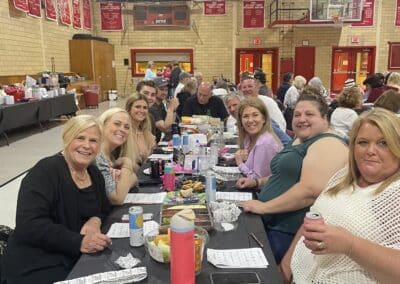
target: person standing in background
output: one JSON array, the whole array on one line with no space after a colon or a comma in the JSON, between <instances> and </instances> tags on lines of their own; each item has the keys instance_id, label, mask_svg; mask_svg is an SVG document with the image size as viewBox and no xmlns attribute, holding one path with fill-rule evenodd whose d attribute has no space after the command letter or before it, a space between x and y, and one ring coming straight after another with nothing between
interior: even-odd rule
<instances>
[{"instance_id":1,"label":"person standing in background","mask_svg":"<svg viewBox=\"0 0 400 284\"><path fill-rule=\"evenodd\" d=\"M178 62L177 61L173 61L172 64L172 69L168 86L168 97L172 97L175 92L175 89L179 83L179 76L182 71L182 70L180 67Z\"/></svg>"},{"instance_id":2,"label":"person standing in background","mask_svg":"<svg viewBox=\"0 0 400 284\"><path fill-rule=\"evenodd\" d=\"M277 93L277 99L283 104L285 96L287 91L292 85L294 77L294 75L292 72L288 72L283 75L283 80L282 85L278 88Z\"/></svg>"},{"instance_id":3,"label":"person standing in background","mask_svg":"<svg viewBox=\"0 0 400 284\"><path fill-rule=\"evenodd\" d=\"M157 75L153 70L154 66L154 62L152 61L148 61L147 66L147 68L145 72L144 80L152 80L157 77Z\"/></svg>"}]
</instances>

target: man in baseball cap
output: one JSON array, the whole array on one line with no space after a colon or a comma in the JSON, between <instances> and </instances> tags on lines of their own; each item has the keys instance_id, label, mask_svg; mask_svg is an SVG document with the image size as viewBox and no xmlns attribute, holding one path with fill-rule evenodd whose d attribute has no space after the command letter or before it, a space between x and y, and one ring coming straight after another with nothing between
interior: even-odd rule
<instances>
[{"instance_id":1,"label":"man in baseball cap","mask_svg":"<svg viewBox=\"0 0 400 284\"><path fill-rule=\"evenodd\" d=\"M156 137L157 144L161 139L162 133L166 134L163 139L167 141L171 139L171 125L175 122L176 118L176 109L179 104L178 98L173 98L167 101L168 87L168 80L161 77L158 77L153 80L157 89L156 100L154 104L150 107L149 112L153 118L153 133ZM166 103L167 107L164 107Z\"/></svg>"}]
</instances>

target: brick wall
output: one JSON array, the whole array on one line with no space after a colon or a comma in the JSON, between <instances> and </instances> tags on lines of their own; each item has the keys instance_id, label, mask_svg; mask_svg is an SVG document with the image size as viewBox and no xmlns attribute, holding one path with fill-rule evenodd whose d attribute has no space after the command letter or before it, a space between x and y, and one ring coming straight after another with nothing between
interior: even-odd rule
<instances>
[{"instance_id":1,"label":"brick wall","mask_svg":"<svg viewBox=\"0 0 400 284\"><path fill-rule=\"evenodd\" d=\"M69 60L68 41L76 33L89 33L86 31L80 30L51 21L44 19L44 10L42 10L42 19L34 18L14 8L12 0L2 0L0 4L0 75L13 75L34 74L46 69L51 69L51 57L55 57L56 70L65 72L69 71Z\"/></svg>"},{"instance_id":2,"label":"brick wall","mask_svg":"<svg viewBox=\"0 0 400 284\"><path fill-rule=\"evenodd\" d=\"M187 29L165 29L135 30L133 24L132 8L134 4L125 4L124 14L125 32L100 32L99 3L92 1L94 28L92 34L105 37L115 46L115 61L117 80L117 88L120 94L133 92L133 86L130 79L130 71L123 63L123 58L130 58L130 48L188 48L194 50L194 67L204 74L205 79L210 80L214 76L221 74L234 81L235 71L235 48L279 48L280 57L294 57L294 50L296 46L301 46L304 40L309 40L309 46L316 46L316 60L315 73L322 79L326 86L330 86L331 59L333 46L377 46L375 71L386 71L387 65L388 41L398 41L399 27L394 27L395 7L396 0L375 0L374 26L365 28L346 26L342 28L328 27L293 27L289 26L250 30L242 28L242 0L227 0L226 5L227 14L223 16L203 16L202 3L194 4L189 2L191 9L191 27ZM50 58L55 57L57 71L69 71L69 64L68 41L74 33L85 33L86 31L74 29L51 21L29 17L8 6L12 4L12 0L0 2L0 75L35 73L51 67ZM269 6L272 0L266 0L265 11L266 26L269 22ZM308 7L309 0L292 1L298 7ZM351 36L357 36L361 39L359 44L351 44ZM261 45L254 46L252 42L254 38L259 38L263 41Z\"/></svg>"}]
</instances>

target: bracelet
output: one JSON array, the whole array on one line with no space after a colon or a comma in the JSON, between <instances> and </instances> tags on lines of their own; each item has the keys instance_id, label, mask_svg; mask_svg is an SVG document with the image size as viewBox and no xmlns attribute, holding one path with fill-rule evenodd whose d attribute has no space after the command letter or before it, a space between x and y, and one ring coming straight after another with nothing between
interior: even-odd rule
<instances>
[{"instance_id":1,"label":"bracelet","mask_svg":"<svg viewBox=\"0 0 400 284\"><path fill-rule=\"evenodd\" d=\"M256 183L255 187L258 189L259 185L259 181L256 177L255 181Z\"/></svg>"},{"instance_id":2,"label":"bracelet","mask_svg":"<svg viewBox=\"0 0 400 284\"><path fill-rule=\"evenodd\" d=\"M130 167L126 166L122 166L121 169L126 169L131 172L133 173L133 169Z\"/></svg>"}]
</instances>

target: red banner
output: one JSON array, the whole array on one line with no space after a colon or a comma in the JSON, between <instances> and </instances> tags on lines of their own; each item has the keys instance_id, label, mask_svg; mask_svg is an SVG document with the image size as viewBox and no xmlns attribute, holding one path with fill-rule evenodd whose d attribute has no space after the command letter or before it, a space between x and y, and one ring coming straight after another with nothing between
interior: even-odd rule
<instances>
[{"instance_id":1,"label":"red banner","mask_svg":"<svg viewBox=\"0 0 400 284\"><path fill-rule=\"evenodd\" d=\"M83 27L90 30L92 29L91 14L90 0L83 0Z\"/></svg>"},{"instance_id":2,"label":"red banner","mask_svg":"<svg viewBox=\"0 0 400 284\"><path fill-rule=\"evenodd\" d=\"M108 2L106 3L100 3L101 25L101 29L105 31L119 31L123 29L122 18L122 7L121 3L113 2Z\"/></svg>"},{"instance_id":3,"label":"red banner","mask_svg":"<svg viewBox=\"0 0 400 284\"><path fill-rule=\"evenodd\" d=\"M61 23L68 25L71 25L71 14L69 4L69 0L58 0L58 7Z\"/></svg>"},{"instance_id":4,"label":"red banner","mask_svg":"<svg viewBox=\"0 0 400 284\"><path fill-rule=\"evenodd\" d=\"M29 9L28 14L31 16L40 18L41 16L41 0L28 0L28 5Z\"/></svg>"},{"instance_id":5,"label":"red banner","mask_svg":"<svg viewBox=\"0 0 400 284\"><path fill-rule=\"evenodd\" d=\"M45 15L47 19L56 21L57 19L57 13L55 7L54 0L45 0Z\"/></svg>"},{"instance_id":6,"label":"red banner","mask_svg":"<svg viewBox=\"0 0 400 284\"><path fill-rule=\"evenodd\" d=\"M27 0L15 0L13 1L14 3L14 7L19 10L26 12L28 12L29 11L28 2Z\"/></svg>"},{"instance_id":7,"label":"red banner","mask_svg":"<svg viewBox=\"0 0 400 284\"><path fill-rule=\"evenodd\" d=\"M263 0L244 0L243 3L243 28L263 28L265 27L264 18L264 7L265 1Z\"/></svg>"},{"instance_id":8,"label":"red banner","mask_svg":"<svg viewBox=\"0 0 400 284\"><path fill-rule=\"evenodd\" d=\"M357 23L352 23L352 26L363 26L361 27L373 26L374 14L374 0L365 0L363 5L362 20L361 22Z\"/></svg>"},{"instance_id":9,"label":"red banner","mask_svg":"<svg viewBox=\"0 0 400 284\"><path fill-rule=\"evenodd\" d=\"M216 1L204 1L204 5L203 12L204 10L204 15L225 15L226 13L226 5L225 0L220 0Z\"/></svg>"},{"instance_id":10,"label":"red banner","mask_svg":"<svg viewBox=\"0 0 400 284\"><path fill-rule=\"evenodd\" d=\"M397 0L396 10L395 25L396 26L400 26L400 0Z\"/></svg>"},{"instance_id":11,"label":"red banner","mask_svg":"<svg viewBox=\"0 0 400 284\"><path fill-rule=\"evenodd\" d=\"M81 7L80 0L72 0L73 22L73 27L76 28L82 28L81 19Z\"/></svg>"}]
</instances>

